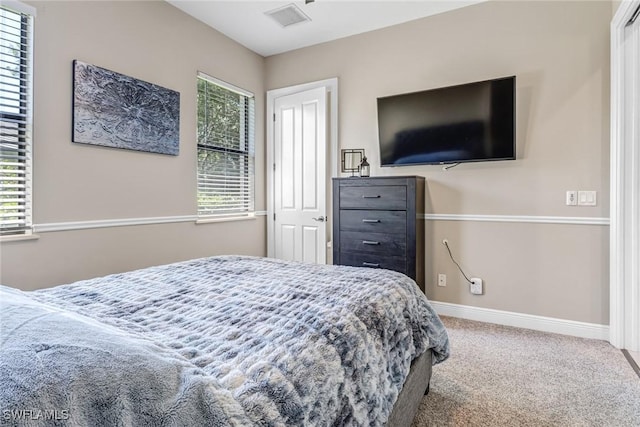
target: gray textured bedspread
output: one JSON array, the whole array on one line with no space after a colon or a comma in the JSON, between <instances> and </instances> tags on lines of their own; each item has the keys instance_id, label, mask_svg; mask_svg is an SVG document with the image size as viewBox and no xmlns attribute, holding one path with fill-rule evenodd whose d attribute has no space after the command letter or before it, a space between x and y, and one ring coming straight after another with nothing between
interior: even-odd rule
<instances>
[{"instance_id":1,"label":"gray textured bedspread","mask_svg":"<svg viewBox=\"0 0 640 427\"><path fill-rule=\"evenodd\" d=\"M301 264L266 258L223 256L195 260L103 277L28 293L0 286L0 425L147 426L384 426L414 358L432 347L434 364L448 356L448 339L444 327L413 280L393 271L336 266Z\"/></svg>"}]
</instances>

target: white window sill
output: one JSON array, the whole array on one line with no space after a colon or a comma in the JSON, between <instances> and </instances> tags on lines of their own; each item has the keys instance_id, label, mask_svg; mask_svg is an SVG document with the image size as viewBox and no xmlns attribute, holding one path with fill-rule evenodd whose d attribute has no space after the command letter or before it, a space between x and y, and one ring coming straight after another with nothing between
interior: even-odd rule
<instances>
[{"instance_id":1,"label":"white window sill","mask_svg":"<svg viewBox=\"0 0 640 427\"><path fill-rule=\"evenodd\" d=\"M0 236L0 243L23 241L35 240L39 239L39 235L30 233L30 234L9 235L5 236Z\"/></svg>"},{"instance_id":2,"label":"white window sill","mask_svg":"<svg viewBox=\"0 0 640 427\"><path fill-rule=\"evenodd\" d=\"M252 220L256 219L256 214L249 214L251 215L233 216L221 216L201 217L196 220L196 225L213 223L239 221Z\"/></svg>"}]
</instances>

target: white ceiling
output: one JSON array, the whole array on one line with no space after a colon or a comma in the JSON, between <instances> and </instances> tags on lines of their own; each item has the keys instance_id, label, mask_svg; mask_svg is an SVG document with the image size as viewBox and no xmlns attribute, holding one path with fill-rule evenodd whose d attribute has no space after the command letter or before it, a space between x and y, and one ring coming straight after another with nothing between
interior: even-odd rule
<instances>
[{"instance_id":1,"label":"white ceiling","mask_svg":"<svg viewBox=\"0 0 640 427\"><path fill-rule=\"evenodd\" d=\"M171 4L212 27L234 40L262 56L268 56L373 30L444 12L477 3L485 0L387 0L383 1L369 0L317 0L306 5L304 0L286 1L204 0L166 0ZM312 20L284 28L264 13L279 7L285 6L292 3L299 7Z\"/></svg>"}]
</instances>

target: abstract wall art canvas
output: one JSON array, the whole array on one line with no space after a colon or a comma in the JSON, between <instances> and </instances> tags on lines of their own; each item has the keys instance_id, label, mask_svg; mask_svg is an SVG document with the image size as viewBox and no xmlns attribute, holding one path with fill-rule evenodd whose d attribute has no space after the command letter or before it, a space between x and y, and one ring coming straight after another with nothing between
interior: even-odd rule
<instances>
[{"instance_id":1,"label":"abstract wall art canvas","mask_svg":"<svg viewBox=\"0 0 640 427\"><path fill-rule=\"evenodd\" d=\"M173 155L179 155L179 118L180 98L178 92L76 60L73 63L73 142Z\"/></svg>"}]
</instances>

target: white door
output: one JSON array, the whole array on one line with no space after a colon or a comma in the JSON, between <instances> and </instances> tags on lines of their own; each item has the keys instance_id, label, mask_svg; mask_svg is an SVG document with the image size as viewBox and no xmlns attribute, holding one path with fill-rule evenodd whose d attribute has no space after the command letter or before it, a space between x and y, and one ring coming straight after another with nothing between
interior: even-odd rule
<instances>
[{"instance_id":1,"label":"white door","mask_svg":"<svg viewBox=\"0 0 640 427\"><path fill-rule=\"evenodd\" d=\"M322 87L276 98L274 105L274 229L275 257L281 259L326 264L326 243L327 223L326 200L326 153L327 149L326 126L326 103L327 95L326 88Z\"/></svg>"},{"instance_id":2,"label":"white door","mask_svg":"<svg viewBox=\"0 0 640 427\"><path fill-rule=\"evenodd\" d=\"M627 244L633 247L630 251L635 262L630 263L628 274L625 278L629 284L625 297L625 312L628 318L625 327L624 348L640 353L640 218L640 169L640 37L640 18L628 24L625 29L625 36L627 40L625 58L628 63L625 67L625 89L628 93L627 101L627 125L624 131L624 138L630 149L625 159L626 163L625 167L629 172L629 178L635 194L626 201L625 212L629 233L626 234ZM639 5L636 13L640 13L640 5Z\"/></svg>"},{"instance_id":3,"label":"white door","mask_svg":"<svg viewBox=\"0 0 640 427\"><path fill-rule=\"evenodd\" d=\"M640 353L640 149L640 0L631 0L620 4L612 22L612 41L611 76L612 80L611 103L611 184L610 205L611 229L610 252L610 341L614 346Z\"/></svg>"}]
</instances>

